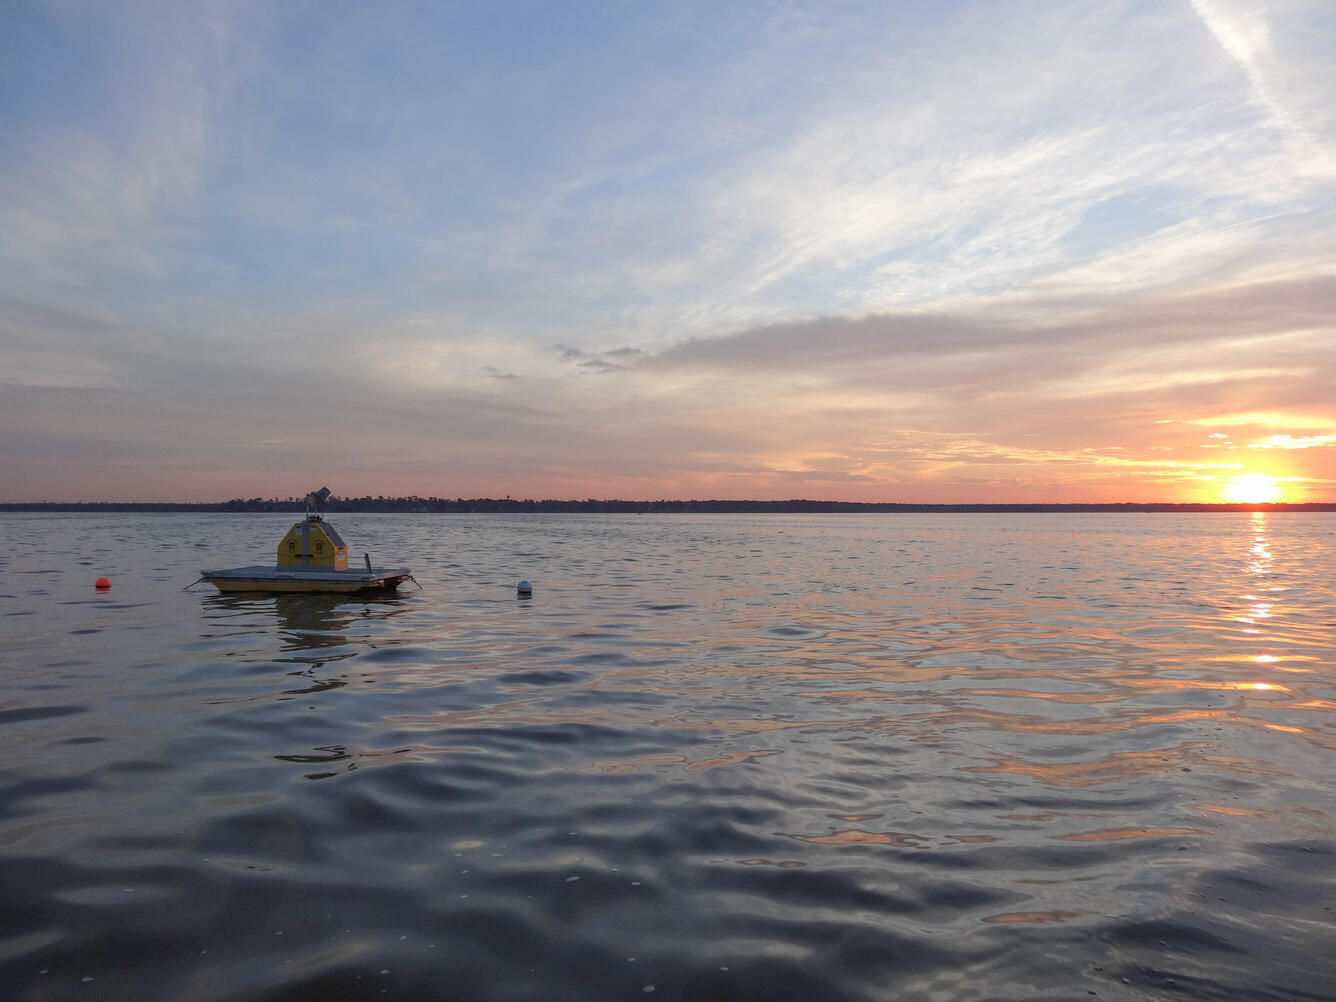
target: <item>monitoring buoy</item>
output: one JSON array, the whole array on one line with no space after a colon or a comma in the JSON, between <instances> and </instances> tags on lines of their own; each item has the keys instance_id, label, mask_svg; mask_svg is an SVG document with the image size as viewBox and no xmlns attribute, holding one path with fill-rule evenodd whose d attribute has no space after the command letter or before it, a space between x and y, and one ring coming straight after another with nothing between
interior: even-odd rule
<instances>
[{"instance_id":1,"label":"monitoring buoy","mask_svg":"<svg viewBox=\"0 0 1336 1002\"><path fill-rule=\"evenodd\" d=\"M105 577L101 577L96 580L95 585L96 589L102 591L109 590L111 586L111 583L109 579Z\"/></svg>"},{"instance_id":2,"label":"monitoring buoy","mask_svg":"<svg viewBox=\"0 0 1336 1002\"><path fill-rule=\"evenodd\" d=\"M275 564L260 565L201 571L201 580L212 584L222 593L323 593L346 594L370 593L391 594L412 575L406 567L373 567L368 553L364 553L364 570L349 564L347 545L332 525L324 520L319 508L333 496L327 487L305 495L305 520L295 523L278 543Z\"/></svg>"},{"instance_id":3,"label":"monitoring buoy","mask_svg":"<svg viewBox=\"0 0 1336 1002\"><path fill-rule=\"evenodd\" d=\"M517 594L521 596L530 596L532 593L532 584L527 580L521 580L517 586Z\"/></svg>"}]
</instances>

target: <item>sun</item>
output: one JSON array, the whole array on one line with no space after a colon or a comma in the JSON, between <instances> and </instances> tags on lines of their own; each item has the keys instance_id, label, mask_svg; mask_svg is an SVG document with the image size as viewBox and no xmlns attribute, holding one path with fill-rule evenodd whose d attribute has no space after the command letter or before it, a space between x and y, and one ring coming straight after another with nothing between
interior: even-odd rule
<instances>
[{"instance_id":1,"label":"sun","mask_svg":"<svg viewBox=\"0 0 1336 1002\"><path fill-rule=\"evenodd\" d=\"M1270 503L1280 501L1282 490L1276 478L1268 474L1241 474L1230 479L1224 486L1227 500L1234 503Z\"/></svg>"}]
</instances>

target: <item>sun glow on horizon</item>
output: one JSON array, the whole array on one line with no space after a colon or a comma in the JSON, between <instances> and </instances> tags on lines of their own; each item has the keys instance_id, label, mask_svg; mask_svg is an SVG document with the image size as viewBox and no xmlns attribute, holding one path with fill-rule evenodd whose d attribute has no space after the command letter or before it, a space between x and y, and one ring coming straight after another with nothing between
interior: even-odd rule
<instances>
[{"instance_id":1,"label":"sun glow on horizon","mask_svg":"<svg viewBox=\"0 0 1336 1002\"><path fill-rule=\"evenodd\" d=\"M1223 485L1227 501L1234 503L1270 503L1282 500L1282 490L1278 479L1268 474L1241 474L1230 479Z\"/></svg>"}]
</instances>

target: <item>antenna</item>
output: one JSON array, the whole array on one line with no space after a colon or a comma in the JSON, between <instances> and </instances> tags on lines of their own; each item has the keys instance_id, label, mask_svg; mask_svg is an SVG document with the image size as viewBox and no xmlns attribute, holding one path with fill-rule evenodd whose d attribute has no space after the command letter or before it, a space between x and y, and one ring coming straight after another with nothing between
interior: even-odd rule
<instances>
[{"instance_id":1,"label":"antenna","mask_svg":"<svg viewBox=\"0 0 1336 1002\"><path fill-rule=\"evenodd\" d=\"M305 499L307 520L320 521L319 506L325 504L333 494L328 487L323 487L306 495Z\"/></svg>"}]
</instances>

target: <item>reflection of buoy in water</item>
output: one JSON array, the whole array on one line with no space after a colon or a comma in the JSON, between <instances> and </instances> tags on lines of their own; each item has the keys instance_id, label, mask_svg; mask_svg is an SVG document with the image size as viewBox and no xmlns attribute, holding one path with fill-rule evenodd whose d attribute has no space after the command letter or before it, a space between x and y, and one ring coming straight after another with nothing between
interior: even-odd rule
<instances>
[{"instance_id":1,"label":"reflection of buoy in water","mask_svg":"<svg viewBox=\"0 0 1336 1002\"><path fill-rule=\"evenodd\" d=\"M517 586L517 595L522 596L532 596L532 584L527 580L521 580Z\"/></svg>"},{"instance_id":2,"label":"reflection of buoy in water","mask_svg":"<svg viewBox=\"0 0 1336 1002\"><path fill-rule=\"evenodd\" d=\"M111 583L109 579L105 577L101 577L96 580L95 585L96 589L102 591L109 590L111 586Z\"/></svg>"}]
</instances>

